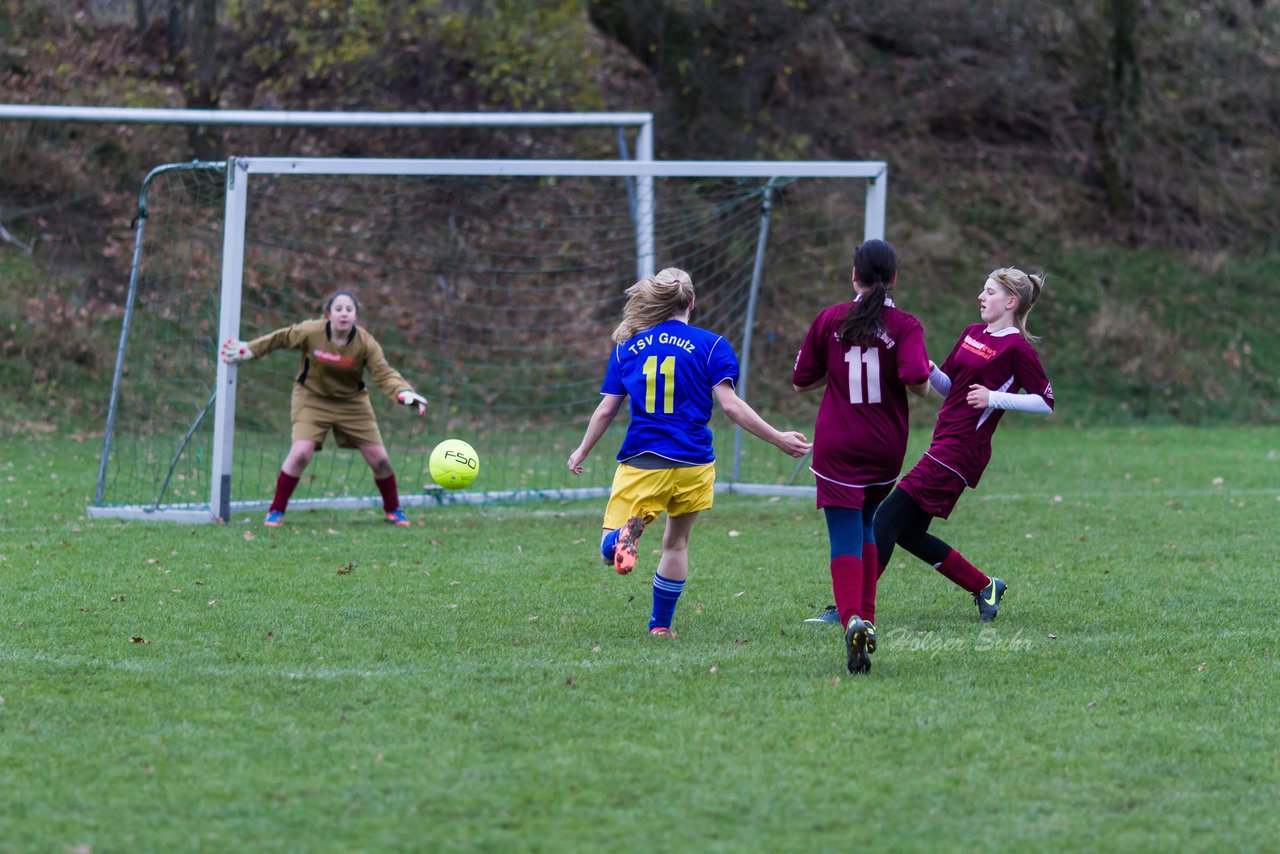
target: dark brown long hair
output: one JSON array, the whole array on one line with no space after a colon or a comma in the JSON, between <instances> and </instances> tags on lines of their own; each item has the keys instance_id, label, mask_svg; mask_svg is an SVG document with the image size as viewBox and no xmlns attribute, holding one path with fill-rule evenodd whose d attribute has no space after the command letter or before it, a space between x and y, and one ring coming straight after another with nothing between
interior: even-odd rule
<instances>
[{"instance_id":1,"label":"dark brown long hair","mask_svg":"<svg viewBox=\"0 0 1280 854\"><path fill-rule=\"evenodd\" d=\"M340 296L345 296L351 299L356 309L356 315L359 319L362 307L358 298L352 291L340 289L327 296L323 304L323 310L324 316L327 320L333 302Z\"/></svg>"},{"instance_id":2,"label":"dark brown long hair","mask_svg":"<svg viewBox=\"0 0 1280 854\"><path fill-rule=\"evenodd\" d=\"M856 273L858 282L869 290L852 304L840 328L839 337L843 345L871 344L884 329L881 317L888 291L891 287L897 271L897 254L893 246L884 240L872 239L860 245L853 253L853 268Z\"/></svg>"}]
</instances>

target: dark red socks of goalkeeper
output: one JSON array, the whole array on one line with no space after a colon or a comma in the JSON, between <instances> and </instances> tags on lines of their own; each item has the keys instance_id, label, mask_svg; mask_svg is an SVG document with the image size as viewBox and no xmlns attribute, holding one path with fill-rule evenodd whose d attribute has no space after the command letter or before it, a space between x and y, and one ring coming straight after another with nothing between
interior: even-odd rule
<instances>
[{"instance_id":1,"label":"dark red socks of goalkeeper","mask_svg":"<svg viewBox=\"0 0 1280 854\"><path fill-rule=\"evenodd\" d=\"M282 470L278 476L274 497L269 509L283 514L286 510L288 502L300 479L289 475Z\"/></svg>"},{"instance_id":2,"label":"dark red socks of goalkeeper","mask_svg":"<svg viewBox=\"0 0 1280 854\"><path fill-rule=\"evenodd\" d=\"M990 582L990 578L975 567L953 549L948 554L941 563L935 567L938 571L954 583L971 593L977 593L984 589Z\"/></svg>"},{"instance_id":3,"label":"dark red socks of goalkeeper","mask_svg":"<svg viewBox=\"0 0 1280 854\"><path fill-rule=\"evenodd\" d=\"M394 474L382 479L375 479L375 484L379 490L383 500L384 512L390 513L400 508L397 484Z\"/></svg>"},{"instance_id":4,"label":"dark red socks of goalkeeper","mask_svg":"<svg viewBox=\"0 0 1280 854\"><path fill-rule=\"evenodd\" d=\"M862 546L862 560L863 564L862 583L862 607L859 616L866 621L874 624L875 614L875 604L878 578L884 570L878 564L877 546L873 543L864 542Z\"/></svg>"},{"instance_id":5,"label":"dark red socks of goalkeeper","mask_svg":"<svg viewBox=\"0 0 1280 854\"><path fill-rule=\"evenodd\" d=\"M846 626L851 616L865 617L860 612L862 605L864 565L862 558L854 555L835 555L830 562L833 591L842 626Z\"/></svg>"}]
</instances>

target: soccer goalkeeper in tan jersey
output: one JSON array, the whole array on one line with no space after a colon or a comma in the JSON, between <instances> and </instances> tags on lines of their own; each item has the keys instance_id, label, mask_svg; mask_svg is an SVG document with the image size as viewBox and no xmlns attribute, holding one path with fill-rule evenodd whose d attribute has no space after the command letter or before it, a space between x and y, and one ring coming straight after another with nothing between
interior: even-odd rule
<instances>
[{"instance_id":1,"label":"soccer goalkeeper in tan jersey","mask_svg":"<svg viewBox=\"0 0 1280 854\"><path fill-rule=\"evenodd\" d=\"M399 526L411 525L400 507L396 480L364 381L366 368L374 385L392 398L425 416L427 401L388 363L377 340L366 330L356 325L360 305L353 293L339 290L326 299L323 319L310 320L286 327L248 342L229 339L222 346L223 361L236 364L283 348L302 350L301 368L291 398L292 445L279 473L275 493L264 524L273 527L281 526L288 502L303 472L331 429L338 447L357 448L372 470L382 498L386 522Z\"/></svg>"}]
</instances>

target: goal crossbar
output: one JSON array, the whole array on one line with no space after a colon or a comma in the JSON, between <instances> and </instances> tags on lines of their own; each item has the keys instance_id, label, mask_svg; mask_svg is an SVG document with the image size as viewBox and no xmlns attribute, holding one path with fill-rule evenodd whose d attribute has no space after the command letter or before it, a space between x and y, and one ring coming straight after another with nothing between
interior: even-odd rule
<instances>
[{"instance_id":1,"label":"goal crossbar","mask_svg":"<svg viewBox=\"0 0 1280 854\"><path fill-rule=\"evenodd\" d=\"M0 120L52 121L56 122L202 125L284 126L379 127L551 127L634 126L649 129L653 122L653 114L645 112L520 113L498 112L411 112L254 110L103 107L48 105L0 104Z\"/></svg>"},{"instance_id":2,"label":"goal crossbar","mask_svg":"<svg viewBox=\"0 0 1280 854\"><path fill-rule=\"evenodd\" d=\"M887 164L882 161L656 161L473 159L315 158L244 157L232 159L237 171L248 174L363 175L577 176L594 177L709 177L860 178L876 180L887 177Z\"/></svg>"}]
</instances>

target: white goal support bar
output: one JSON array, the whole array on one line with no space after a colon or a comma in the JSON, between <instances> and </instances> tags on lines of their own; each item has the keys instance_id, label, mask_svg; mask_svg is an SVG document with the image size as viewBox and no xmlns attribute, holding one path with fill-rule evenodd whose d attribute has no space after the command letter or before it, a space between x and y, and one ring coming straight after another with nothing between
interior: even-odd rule
<instances>
[{"instance_id":1,"label":"white goal support bar","mask_svg":"<svg viewBox=\"0 0 1280 854\"><path fill-rule=\"evenodd\" d=\"M637 126L651 139L653 116L648 112L518 113L503 112L455 113L419 112L366 112L255 110L208 110L3 104L0 108L0 120L25 120L90 123L137 123L198 125L392 127L492 127L497 126L548 127Z\"/></svg>"}]
</instances>

